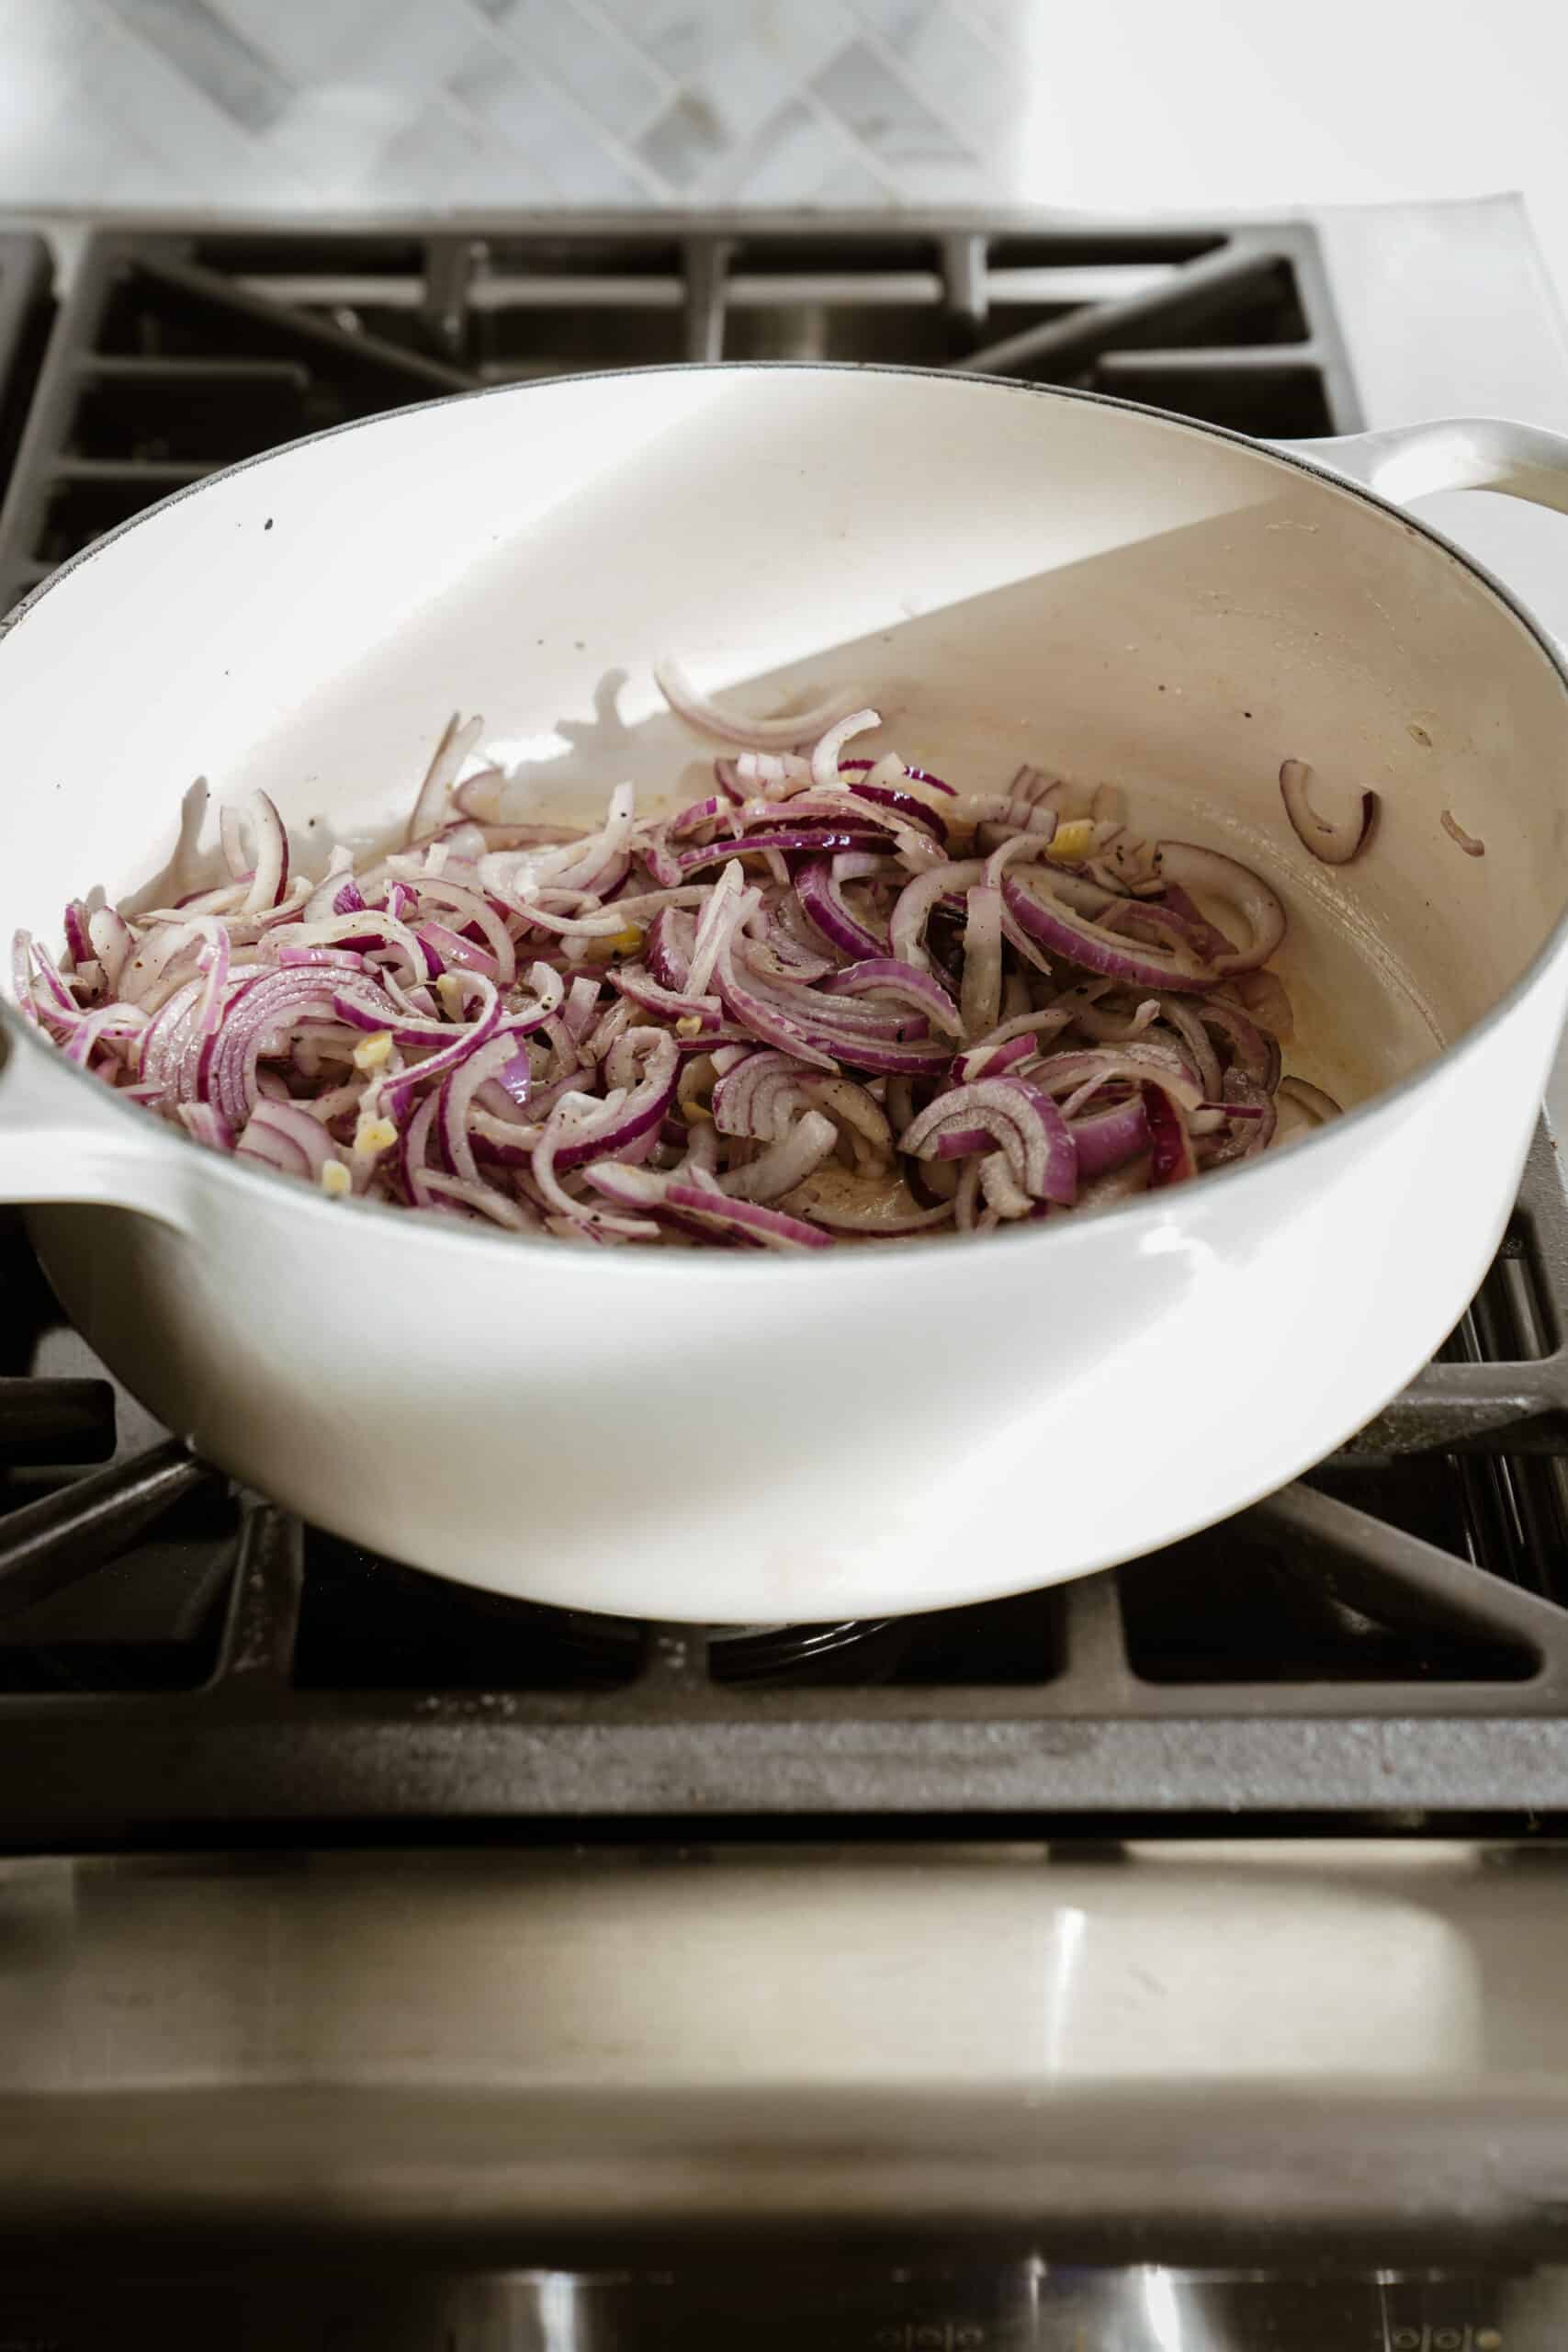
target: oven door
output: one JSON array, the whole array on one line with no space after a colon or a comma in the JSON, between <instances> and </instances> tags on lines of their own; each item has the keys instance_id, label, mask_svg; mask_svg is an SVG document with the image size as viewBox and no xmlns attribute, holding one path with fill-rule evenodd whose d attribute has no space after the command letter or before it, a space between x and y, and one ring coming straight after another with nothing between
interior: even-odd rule
<instances>
[{"instance_id":1,"label":"oven door","mask_svg":"<svg viewBox=\"0 0 1568 2352\"><path fill-rule=\"evenodd\" d=\"M351 1853L19 1860L0 1868L0 2345L206 2344L556 2352L664 2344L1204 2352L1250 2346L1501 2352L1568 2341L1568 1860L1560 1849L1349 1841L1291 1844Z\"/></svg>"}]
</instances>

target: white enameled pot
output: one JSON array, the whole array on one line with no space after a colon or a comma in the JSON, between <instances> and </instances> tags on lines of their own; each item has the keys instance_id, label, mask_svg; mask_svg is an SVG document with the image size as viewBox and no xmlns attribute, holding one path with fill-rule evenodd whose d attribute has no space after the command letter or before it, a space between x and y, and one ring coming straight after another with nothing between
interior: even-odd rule
<instances>
[{"instance_id":1,"label":"white enameled pot","mask_svg":"<svg viewBox=\"0 0 1568 2352\"><path fill-rule=\"evenodd\" d=\"M809 1619L931 1608L1069 1577L1170 1541L1272 1489L1348 1436L1431 1354L1463 1308L1502 1232L1568 995L1568 684L1556 656L1505 592L1387 499L1469 482L1568 505L1568 443L1517 425L1428 426L1294 454L1095 397L916 371L710 368L555 381L408 411L282 449L167 502L71 563L6 622L0 648L1 922L53 933L67 896L144 887L175 852L183 792L202 773L220 799L263 784L307 841L368 830L404 812L446 714L473 708L552 808L577 814L626 775L657 799L700 777L703 751L663 709L649 667L666 650L748 708L853 682L886 717L884 742L966 786L995 787L1023 759L1124 787L1141 823L1234 851L1270 876L1291 910L1280 967L1298 1008L1289 1065L1360 1106L1307 1140L1103 1216L987 1240L843 1248L808 1259L536 1244L324 1196L197 1147L68 1065L6 1007L0 1101L0 1197L21 1202L66 1310L152 1412L224 1469L344 1536L453 1577L590 1609L711 1621ZM1284 820L1276 775L1288 756L1383 797L1374 845L1338 870L1310 859ZM1486 850L1472 858L1444 830L1444 810Z\"/></svg>"}]
</instances>

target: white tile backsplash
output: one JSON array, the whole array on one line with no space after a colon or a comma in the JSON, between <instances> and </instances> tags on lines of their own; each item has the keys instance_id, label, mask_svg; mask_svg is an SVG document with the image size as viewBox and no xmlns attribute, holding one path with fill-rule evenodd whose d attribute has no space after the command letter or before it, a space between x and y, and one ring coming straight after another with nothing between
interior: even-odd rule
<instances>
[{"instance_id":1,"label":"white tile backsplash","mask_svg":"<svg viewBox=\"0 0 1568 2352\"><path fill-rule=\"evenodd\" d=\"M289 209L720 203L876 207L948 194L973 200L1007 195L993 165L1021 102L1008 45L1032 0L0 0L0 207L197 204Z\"/></svg>"}]
</instances>

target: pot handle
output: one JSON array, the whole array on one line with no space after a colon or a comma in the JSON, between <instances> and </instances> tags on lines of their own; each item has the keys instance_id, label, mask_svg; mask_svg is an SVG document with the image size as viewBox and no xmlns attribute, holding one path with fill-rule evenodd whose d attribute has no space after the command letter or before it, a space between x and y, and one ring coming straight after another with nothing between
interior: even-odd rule
<instances>
[{"instance_id":1,"label":"pot handle","mask_svg":"<svg viewBox=\"0 0 1568 2352\"><path fill-rule=\"evenodd\" d=\"M1333 438L1274 443L1280 452L1348 479L1398 504L1445 490L1477 489L1502 492L1568 513L1568 438L1536 425L1499 419L1441 420Z\"/></svg>"},{"instance_id":2,"label":"pot handle","mask_svg":"<svg viewBox=\"0 0 1568 2352\"><path fill-rule=\"evenodd\" d=\"M144 1139L123 1110L98 1106L65 1069L53 1067L56 1049L12 1034L0 1035L0 1204L30 1204L87 1203L128 1208L183 1230L189 1223L186 1173L175 1137L161 1137L152 1118Z\"/></svg>"}]
</instances>

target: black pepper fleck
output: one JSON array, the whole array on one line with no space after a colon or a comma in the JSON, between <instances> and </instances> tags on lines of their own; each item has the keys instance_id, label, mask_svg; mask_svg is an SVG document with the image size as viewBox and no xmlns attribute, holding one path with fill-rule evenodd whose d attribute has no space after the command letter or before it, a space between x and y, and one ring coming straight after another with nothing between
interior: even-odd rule
<instances>
[{"instance_id":1,"label":"black pepper fleck","mask_svg":"<svg viewBox=\"0 0 1568 2352\"><path fill-rule=\"evenodd\" d=\"M274 526L274 518L268 517L264 524L264 530L267 531L271 531Z\"/></svg>"}]
</instances>

